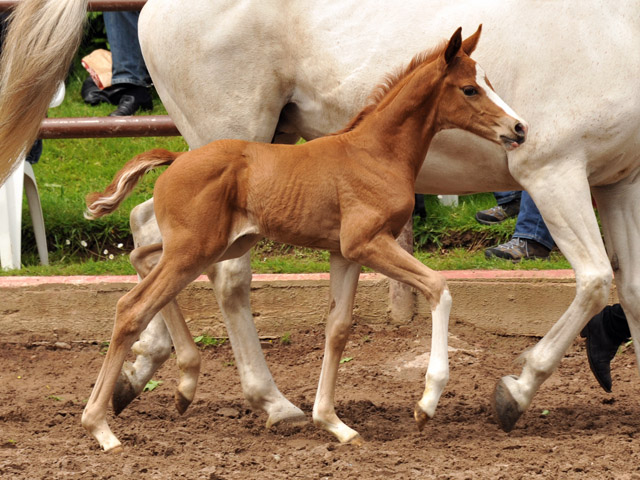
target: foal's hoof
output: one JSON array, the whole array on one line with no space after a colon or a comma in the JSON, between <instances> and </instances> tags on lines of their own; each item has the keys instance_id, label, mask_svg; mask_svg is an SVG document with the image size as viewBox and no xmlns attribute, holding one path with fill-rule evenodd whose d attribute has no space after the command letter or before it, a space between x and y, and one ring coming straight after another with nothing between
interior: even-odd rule
<instances>
[{"instance_id":1,"label":"foal's hoof","mask_svg":"<svg viewBox=\"0 0 640 480\"><path fill-rule=\"evenodd\" d=\"M118 415L136 398L137 394L129 379L125 373L121 371L113 391L112 398L112 402L115 415Z\"/></svg>"},{"instance_id":2,"label":"foal's hoof","mask_svg":"<svg viewBox=\"0 0 640 480\"><path fill-rule=\"evenodd\" d=\"M510 432L523 412L513 397L504 379L510 377L504 377L497 383L494 391L493 404L493 408L499 425L503 431ZM512 379L517 377L511 376Z\"/></svg>"},{"instance_id":3,"label":"foal's hoof","mask_svg":"<svg viewBox=\"0 0 640 480\"><path fill-rule=\"evenodd\" d=\"M185 412L192 402L192 400L185 397L180 391L176 390L174 398L175 405L177 410L182 416Z\"/></svg>"},{"instance_id":4,"label":"foal's hoof","mask_svg":"<svg viewBox=\"0 0 640 480\"><path fill-rule=\"evenodd\" d=\"M414 409L414 417L419 431L422 431L429 420L430 418L421 408L419 404L416 404L415 408Z\"/></svg>"}]
</instances>

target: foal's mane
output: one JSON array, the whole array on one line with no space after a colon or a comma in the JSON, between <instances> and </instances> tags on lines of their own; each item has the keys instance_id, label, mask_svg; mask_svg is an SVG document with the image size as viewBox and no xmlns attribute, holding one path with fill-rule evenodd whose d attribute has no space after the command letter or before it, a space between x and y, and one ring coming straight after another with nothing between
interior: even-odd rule
<instances>
[{"instance_id":1,"label":"foal's mane","mask_svg":"<svg viewBox=\"0 0 640 480\"><path fill-rule=\"evenodd\" d=\"M376 86L368 97L366 106L348 122L348 124L342 129L333 133L332 135L337 135L349 132L361 123L363 119L369 115L374 111L384 98L391 94L403 81L422 65L433 61L443 52L448 42L444 41L432 49L426 50L414 56L407 66L398 69L394 72L388 73L383 79L381 83Z\"/></svg>"}]
</instances>

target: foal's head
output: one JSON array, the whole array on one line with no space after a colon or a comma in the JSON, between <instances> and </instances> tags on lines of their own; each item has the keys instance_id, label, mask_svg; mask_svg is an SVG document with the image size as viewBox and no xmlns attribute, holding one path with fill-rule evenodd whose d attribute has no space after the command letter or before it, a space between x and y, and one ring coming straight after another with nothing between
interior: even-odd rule
<instances>
[{"instance_id":1,"label":"foal's head","mask_svg":"<svg viewBox=\"0 0 640 480\"><path fill-rule=\"evenodd\" d=\"M481 25L474 34L463 41L460 28L454 33L438 60L444 76L441 92L438 102L437 120L440 128L461 128L503 146L508 150L516 148L525 141L528 128L527 123L498 96L491 86L482 68L468 56L474 51L480 37Z\"/></svg>"}]
</instances>

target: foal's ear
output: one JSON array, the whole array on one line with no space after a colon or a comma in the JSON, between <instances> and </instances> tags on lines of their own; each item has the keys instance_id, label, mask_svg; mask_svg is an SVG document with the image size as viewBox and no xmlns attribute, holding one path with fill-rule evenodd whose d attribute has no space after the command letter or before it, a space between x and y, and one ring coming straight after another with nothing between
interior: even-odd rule
<instances>
[{"instance_id":1,"label":"foal's ear","mask_svg":"<svg viewBox=\"0 0 640 480\"><path fill-rule=\"evenodd\" d=\"M471 36L466 39L462 43L462 49L467 55L471 55L475 49L479 40L481 34L482 28L482 24L480 24L476 32Z\"/></svg>"},{"instance_id":2,"label":"foal's ear","mask_svg":"<svg viewBox=\"0 0 640 480\"><path fill-rule=\"evenodd\" d=\"M461 26L455 32L449 41L444 54L445 63L450 64L452 60L456 57L462 45Z\"/></svg>"}]
</instances>

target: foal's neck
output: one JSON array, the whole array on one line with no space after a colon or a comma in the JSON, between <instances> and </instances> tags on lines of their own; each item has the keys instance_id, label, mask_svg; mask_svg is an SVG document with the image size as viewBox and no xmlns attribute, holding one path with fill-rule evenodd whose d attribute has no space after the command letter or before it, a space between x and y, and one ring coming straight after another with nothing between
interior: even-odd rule
<instances>
[{"instance_id":1,"label":"foal's neck","mask_svg":"<svg viewBox=\"0 0 640 480\"><path fill-rule=\"evenodd\" d=\"M375 110L364 120L356 131L363 136L370 136L376 145L381 148L381 155L385 156L399 168L406 167L414 182L421 167L432 139L439 129L436 121L437 115L437 102L441 90L442 78L434 61L419 68L404 79L382 99Z\"/></svg>"}]
</instances>

